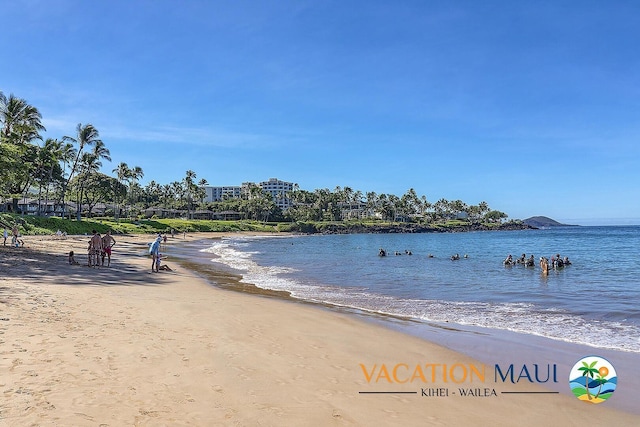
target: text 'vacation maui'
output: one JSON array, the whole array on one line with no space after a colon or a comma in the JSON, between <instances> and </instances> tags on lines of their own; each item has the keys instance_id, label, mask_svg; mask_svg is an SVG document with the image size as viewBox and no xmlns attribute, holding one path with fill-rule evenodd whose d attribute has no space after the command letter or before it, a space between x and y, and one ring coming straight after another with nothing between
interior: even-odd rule
<instances>
[{"instance_id":1,"label":"text 'vacation maui'","mask_svg":"<svg viewBox=\"0 0 640 427\"><path fill-rule=\"evenodd\" d=\"M360 363L360 367L367 384L378 385L428 384L432 387L421 389L421 395L427 397L445 397L450 395L450 390L446 386L451 385L468 387L458 388L456 392L452 390L451 394L463 396L488 397L497 395L495 389L481 386L486 386L490 384L547 383L557 383L557 364L511 364L505 365L495 364L492 369L483 364L463 363L448 364L444 363L421 363L411 364L407 363L385 364L386 363L368 365Z\"/></svg>"}]
</instances>

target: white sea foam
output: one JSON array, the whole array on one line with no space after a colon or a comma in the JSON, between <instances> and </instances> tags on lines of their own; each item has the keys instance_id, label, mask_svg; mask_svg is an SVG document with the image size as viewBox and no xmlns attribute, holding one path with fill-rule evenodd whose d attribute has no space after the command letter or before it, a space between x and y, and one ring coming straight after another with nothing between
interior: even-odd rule
<instances>
[{"instance_id":1,"label":"white sea foam","mask_svg":"<svg viewBox=\"0 0 640 427\"><path fill-rule=\"evenodd\" d=\"M241 239L223 239L202 250L218 257L212 261L221 262L243 273L242 281L266 289L290 292L292 297L308 301L334 305L370 312L410 318L434 323L452 323L497 329L501 329L603 348L640 352L640 327L617 322L602 320L588 320L571 313L558 309L542 309L530 303L505 303L467 302L401 298L369 292L364 288L349 288L308 283L300 279L282 276L297 270L285 267L270 267L258 265L252 258L257 253L242 250L247 244Z\"/></svg>"}]
</instances>

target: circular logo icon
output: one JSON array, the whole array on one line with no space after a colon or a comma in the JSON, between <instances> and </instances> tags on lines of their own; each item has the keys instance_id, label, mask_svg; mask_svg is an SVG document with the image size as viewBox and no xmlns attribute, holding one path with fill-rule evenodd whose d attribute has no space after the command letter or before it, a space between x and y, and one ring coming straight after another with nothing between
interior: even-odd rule
<instances>
[{"instance_id":1,"label":"circular logo icon","mask_svg":"<svg viewBox=\"0 0 640 427\"><path fill-rule=\"evenodd\" d=\"M590 403L602 403L611 397L617 386L617 374L612 364L607 360L598 356L588 356L579 360L572 368L569 375L569 384L573 394L580 400Z\"/></svg>"}]
</instances>

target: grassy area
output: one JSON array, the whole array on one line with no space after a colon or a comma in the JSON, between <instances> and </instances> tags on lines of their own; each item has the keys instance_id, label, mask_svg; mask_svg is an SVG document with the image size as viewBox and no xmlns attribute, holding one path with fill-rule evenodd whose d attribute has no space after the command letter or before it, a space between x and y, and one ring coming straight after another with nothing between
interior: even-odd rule
<instances>
[{"instance_id":1,"label":"grassy area","mask_svg":"<svg viewBox=\"0 0 640 427\"><path fill-rule=\"evenodd\" d=\"M283 231L278 229L278 224L267 224L251 221L222 221L200 220L164 219L155 219L135 221L127 220L115 221L111 218L104 218L84 219L80 222L73 220L64 219L53 217L18 216L20 215L0 214L0 220L3 226L10 228L14 223L18 222L20 232L25 235L41 235L54 234L59 230L71 235L90 234L94 229L101 233L111 230L114 234L135 233L165 233L173 229L179 232L209 232L213 231L222 232L245 231L270 232Z\"/></svg>"},{"instance_id":2,"label":"grassy area","mask_svg":"<svg viewBox=\"0 0 640 427\"><path fill-rule=\"evenodd\" d=\"M265 223L246 220L234 221L169 219L152 219L135 221L127 220L114 221L113 218L101 218L85 219L79 221L50 217L22 216L5 213L0 215L1 225L10 228L17 221L21 233L25 235L41 235L54 234L57 230L72 235L90 234L93 229L101 233L111 230L114 234L157 233L168 233L172 229L179 233L186 232L233 232L238 231L316 233L325 233L376 232L384 229L395 228L400 231L419 226L441 231L453 231L465 229L472 225L469 221L451 220L442 223L426 224L397 223L381 221L360 221L356 220L344 221L277 223ZM496 223L484 223L479 225L485 229L500 229L501 225Z\"/></svg>"}]
</instances>

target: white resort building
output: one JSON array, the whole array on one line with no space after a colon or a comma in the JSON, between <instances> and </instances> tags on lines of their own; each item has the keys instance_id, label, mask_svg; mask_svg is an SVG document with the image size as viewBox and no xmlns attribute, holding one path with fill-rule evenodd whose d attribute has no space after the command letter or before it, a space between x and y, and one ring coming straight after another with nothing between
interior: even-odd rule
<instances>
[{"instance_id":1,"label":"white resort building","mask_svg":"<svg viewBox=\"0 0 640 427\"><path fill-rule=\"evenodd\" d=\"M294 189L295 184L290 182L281 181L276 178L270 178L268 181L262 182L258 184L264 192L271 194L276 205L277 206L284 211L288 209L291 205L291 201L288 196L288 193Z\"/></svg>"},{"instance_id":2,"label":"white resort building","mask_svg":"<svg viewBox=\"0 0 640 427\"><path fill-rule=\"evenodd\" d=\"M292 203L287 194L293 190L296 184L279 180L276 178L271 178L267 181L261 182L257 184L263 191L271 195L275 204L284 211L288 209ZM220 201L231 198L249 197L249 187L256 184L247 182L239 186L224 186L220 187L212 186L204 186L206 194L204 202L213 202Z\"/></svg>"},{"instance_id":3,"label":"white resort building","mask_svg":"<svg viewBox=\"0 0 640 427\"><path fill-rule=\"evenodd\" d=\"M241 186L222 186L218 187L210 186L204 186L206 194L205 198L205 202L211 202L220 201L231 198L241 198Z\"/></svg>"}]
</instances>

